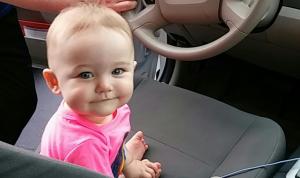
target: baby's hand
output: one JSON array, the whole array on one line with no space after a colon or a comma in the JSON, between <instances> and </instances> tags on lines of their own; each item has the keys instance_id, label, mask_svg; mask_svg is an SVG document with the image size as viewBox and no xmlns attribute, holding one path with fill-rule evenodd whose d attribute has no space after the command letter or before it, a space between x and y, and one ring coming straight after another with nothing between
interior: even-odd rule
<instances>
[{"instance_id":1,"label":"baby's hand","mask_svg":"<svg viewBox=\"0 0 300 178\"><path fill-rule=\"evenodd\" d=\"M161 164L157 162L153 163L146 159L142 160L133 160L129 165L125 166L125 168L124 173L126 178L159 178L161 173Z\"/></svg>"},{"instance_id":2,"label":"baby's hand","mask_svg":"<svg viewBox=\"0 0 300 178\"><path fill-rule=\"evenodd\" d=\"M149 161L148 159L145 159L141 161L142 163L145 167L145 174L141 174L146 176L142 176L139 178L158 178L160 177L161 169L161 164L157 162L154 163Z\"/></svg>"}]
</instances>

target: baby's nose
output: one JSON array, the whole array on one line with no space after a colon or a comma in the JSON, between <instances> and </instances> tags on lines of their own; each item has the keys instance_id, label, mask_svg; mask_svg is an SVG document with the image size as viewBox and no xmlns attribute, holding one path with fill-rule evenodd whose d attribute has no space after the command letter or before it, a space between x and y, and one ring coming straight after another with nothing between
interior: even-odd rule
<instances>
[{"instance_id":1,"label":"baby's nose","mask_svg":"<svg viewBox=\"0 0 300 178\"><path fill-rule=\"evenodd\" d=\"M112 90L112 86L110 80L107 78L102 78L99 80L98 81L96 88L96 92L98 93L111 91Z\"/></svg>"}]
</instances>

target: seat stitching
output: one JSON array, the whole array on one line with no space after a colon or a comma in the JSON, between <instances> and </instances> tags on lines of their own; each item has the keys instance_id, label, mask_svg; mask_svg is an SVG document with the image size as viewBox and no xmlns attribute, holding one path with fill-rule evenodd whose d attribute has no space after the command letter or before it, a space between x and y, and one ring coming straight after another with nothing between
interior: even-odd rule
<instances>
[{"instance_id":1,"label":"seat stitching","mask_svg":"<svg viewBox=\"0 0 300 178\"><path fill-rule=\"evenodd\" d=\"M234 143L231 149L230 148L231 151L226 154L226 157L225 155L223 161L220 162L220 163L215 169L213 173L215 174L216 170L216 169L220 167L220 165L222 165L228 156L229 155L231 154L233 149L236 147L237 143L241 142L240 141L249 129L254 123L256 120L257 119L253 120L251 124L249 124L249 125L241 135L238 140L237 140L235 144Z\"/></svg>"},{"instance_id":2,"label":"seat stitching","mask_svg":"<svg viewBox=\"0 0 300 178\"><path fill-rule=\"evenodd\" d=\"M157 138L155 138L144 133L144 135L152 139L153 140L154 140L160 143L161 144L166 146L185 155L193 159L203 163L203 164L207 165L207 166L212 168L212 166L206 162L202 160L197 158L194 156L179 149L175 147L161 141L156 139ZM133 129L132 129L133 131L135 130Z\"/></svg>"},{"instance_id":3,"label":"seat stitching","mask_svg":"<svg viewBox=\"0 0 300 178\"><path fill-rule=\"evenodd\" d=\"M267 161L266 163L265 161L265 165L267 163L271 163L270 162L274 156L276 151L277 149L278 151L279 139L280 141L279 137L280 139L280 135L277 135L276 138L276 143L275 148L274 148L272 153L270 155ZM258 172L255 177L255 178L258 177L259 174L262 174L263 170L259 171Z\"/></svg>"}]
</instances>

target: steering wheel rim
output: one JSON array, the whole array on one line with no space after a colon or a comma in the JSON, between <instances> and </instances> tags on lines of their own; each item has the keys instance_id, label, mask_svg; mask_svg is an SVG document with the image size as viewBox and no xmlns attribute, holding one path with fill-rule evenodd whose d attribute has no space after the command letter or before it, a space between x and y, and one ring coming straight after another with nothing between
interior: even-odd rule
<instances>
[{"instance_id":1,"label":"steering wheel rim","mask_svg":"<svg viewBox=\"0 0 300 178\"><path fill-rule=\"evenodd\" d=\"M211 0L207 1L199 0L156 0L154 4L148 6L141 11L137 10L128 12L124 17L128 20L134 36L138 39L148 48L166 57L184 61L190 61L206 59L221 53L231 48L247 36L255 27L260 21L271 6L272 0ZM229 29L229 31L217 39L207 44L199 46L186 48L173 46L162 42L155 36L155 32L160 29L169 24L182 23L201 23L208 24L221 22L220 20L224 22ZM196 20L193 20L195 15L197 15Z\"/></svg>"}]
</instances>

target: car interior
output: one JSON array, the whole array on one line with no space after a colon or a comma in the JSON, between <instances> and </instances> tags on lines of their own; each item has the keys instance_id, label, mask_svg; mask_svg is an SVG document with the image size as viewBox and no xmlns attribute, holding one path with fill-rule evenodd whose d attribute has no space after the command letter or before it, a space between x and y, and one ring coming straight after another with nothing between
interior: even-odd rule
<instances>
[{"instance_id":1,"label":"car interior","mask_svg":"<svg viewBox=\"0 0 300 178\"><path fill-rule=\"evenodd\" d=\"M139 130L143 131L150 148L144 158L162 162L162 178L205 178L214 177L263 178L300 177L300 149L298 141L300 137L299 122L300 90L300 2L296 0L186 0L182 1L172 0L141 0L135 10L123 14L129 23L136 41L146 46L137 50L136 53L158 54L144 59L155 61L144 67L146 72L137 72L135 76L135 85L134 94L129 104L131 111L132 134ZM18 13L21 26L32 57L35 80L38 97L38 105L32 119L28 122L15 146L22 149L32 151L38 157L39 144L45 125L59 105L61 98L50 93L41 75L42 69L47 66L45 41L46 30L56 14L32 11L19 8ZM274 165L271 163L289 159L293 160ZM65 164L54 162L61 166ZM164 34L165 38L160 38Z\"/></svg>"}]
</instances>

